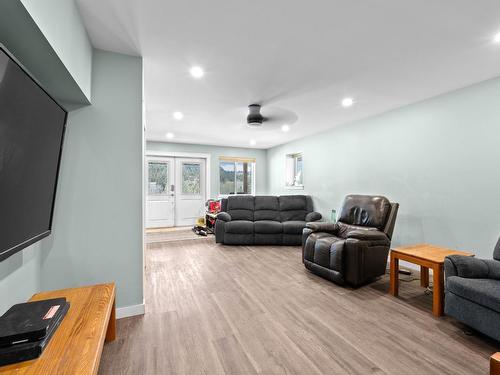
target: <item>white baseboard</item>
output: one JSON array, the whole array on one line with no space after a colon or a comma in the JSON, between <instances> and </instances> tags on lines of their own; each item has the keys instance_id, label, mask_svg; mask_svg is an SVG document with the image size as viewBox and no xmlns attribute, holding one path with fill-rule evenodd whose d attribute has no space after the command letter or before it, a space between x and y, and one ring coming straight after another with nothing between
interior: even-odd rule
<instances>
[{"instance_id":1,"label":"white baseboard","mask_svg":"<svg viewBox=\"0 0 500 375\"><path fill-rule=\"evenodd\" d=\"M118 308L116 310L116 319L118 319L130 317L134 316L143 315L145 314L145 305L143 302L142 304L134 305Z\"/></svg>"}]
</instances>

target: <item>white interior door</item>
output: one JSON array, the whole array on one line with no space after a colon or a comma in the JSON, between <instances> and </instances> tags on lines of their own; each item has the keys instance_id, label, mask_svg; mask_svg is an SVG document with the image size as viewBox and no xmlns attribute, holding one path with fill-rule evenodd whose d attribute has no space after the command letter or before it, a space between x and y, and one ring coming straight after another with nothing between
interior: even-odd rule
<instances>
[{"instance_id":1,"label":"white interior door","mask_svg":"<svg viewBox=\"0 0 500 375\"><path fill-rule=\"evenodd\" d=\"M205 207L206 195L206 164L205 159L189 158L175 158L176 169L175 208L175 226L189 226L193 225L198 217L203 216Z\"/></svg>"},{"instance_id":2,"label":"white interior door","mask_svg":"<svg viewBox=\"0 0 500 375\"><path fill-rule=\"evenodd\" d=\"M175 172L174 174L175 164L173 158L157 157L147 157L147 188L146 211L146 228L171 227L175 225L175 203L174 184Z\"/></svg>"}]
</instances>

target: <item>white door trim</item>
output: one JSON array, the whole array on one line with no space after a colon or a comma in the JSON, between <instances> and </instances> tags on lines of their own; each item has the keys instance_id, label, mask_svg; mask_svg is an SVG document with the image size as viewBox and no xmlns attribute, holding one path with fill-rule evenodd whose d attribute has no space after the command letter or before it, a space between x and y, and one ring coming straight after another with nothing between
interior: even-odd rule
<instances>
[{"instance_id":1,"label":"white door trim","mask_svg":"<svg viewBox=\"0 0 500 375\"><path fill-rule=\"evenodd\" d=\"M205 186L205 195L206 199L211 199L211 187L210 189L211 183L211 154L205 153L176 152L160 151L146 151L146 158L149 156L172 157L183 158L200 158L206 160L205 165L205 174L206 172L205 181L206 181Z\"/></svg>"}]
</instances>

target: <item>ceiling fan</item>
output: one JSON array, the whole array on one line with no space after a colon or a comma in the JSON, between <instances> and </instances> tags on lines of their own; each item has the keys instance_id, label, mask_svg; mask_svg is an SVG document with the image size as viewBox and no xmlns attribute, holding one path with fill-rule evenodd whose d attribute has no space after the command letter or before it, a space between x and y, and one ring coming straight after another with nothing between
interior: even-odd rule
<instances>
[{"instance_id":1,"label":"ceiling fan","mask_svg":"<svg viewBox=\"0 0 500 375\"><path fill-rule=\"evenodd\" d=\"M247 126L251 128L260 128L263 124L265 122L271 125L276 125L291 124L297 121L298 117L294 112L280 108L276 107L270 107L265 109L265 115L261 114L262 106L259 104L252 104L248 106Z\"/></svg>"}]
</instances>

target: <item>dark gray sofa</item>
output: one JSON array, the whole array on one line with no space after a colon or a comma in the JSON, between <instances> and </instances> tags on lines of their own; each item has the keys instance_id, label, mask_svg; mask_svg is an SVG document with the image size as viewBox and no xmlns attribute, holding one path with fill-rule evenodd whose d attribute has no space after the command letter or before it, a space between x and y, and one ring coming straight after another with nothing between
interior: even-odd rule
<instances>
[{"instance_id":1,"label":"dark gray sofa","mask_svg":"<svg viewBox=\"0 0 500 375\"><path fill-rule=\"evenodd\" d=\"M500 237L493 252L493 259L481 259L455 255L445 258L444 266L445 270L445 313L451 316L484 334L500 341Z\"/></svg>"},{"instance_id":2,"label":"dark gray sofa","mask_svg":"<svg viewBox=\"0 0 500 375\"><path fill-rule=\"evenodd\" d=\"M308 222L316 221L321 219L321 214L313 211L313 204L310 196L302 195L266 196L235 195L221 200L221 211L218 215L215 226L215 235L217 243L232 245L247 245L251 244L262 245L301 245L302 232Z\"/></svg>"},{"instance_id":3,"label":"dark gray sofa","mask_svg":"<svg viewBox=\"0 0 500 375\"><path fill-rule=\"evenodd\" d=\"M303 232L303 262L306 268L317 275L341 285L347 284L357 287L385 273L387 265L387 259L399 204L390 202L385 196L349 195L344 200L337 223L308 223Z\"/></svg>"}]
</instances>

